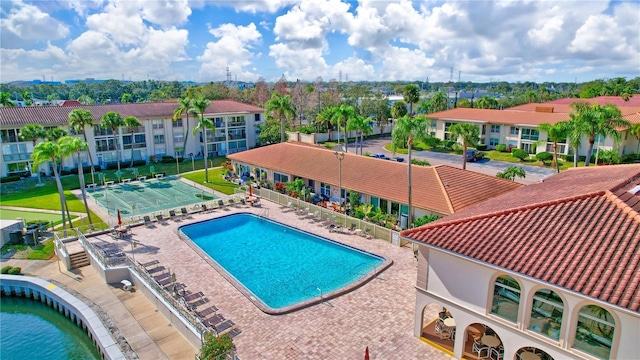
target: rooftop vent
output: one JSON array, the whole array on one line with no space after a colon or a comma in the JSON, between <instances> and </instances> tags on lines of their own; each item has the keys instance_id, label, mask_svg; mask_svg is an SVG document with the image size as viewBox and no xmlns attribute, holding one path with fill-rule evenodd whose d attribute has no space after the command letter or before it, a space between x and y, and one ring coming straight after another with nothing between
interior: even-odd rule
<instances>
[{"instance_id":1,"label":"rooftop vent","mask_svg":"<svg viewBox=\"0 0 640 360\"><path fill-rule=\"evenodd\" d=\"M627 191L630 193L634 195L638 195L638 194L640 191L640 185L636 185L636 186L629 190Z\"/></svg>"},{"instance_id":2,"label":"rooftop vent","mask_svg":"<svg viewBox=\"0 0 640 360\"><path fill-rule=\"evenodd\" d=\"M546 106L536 106L535 108L535 112L548 113L553 113L554 111L554 107Z\"/></svg>"}]
</instances>

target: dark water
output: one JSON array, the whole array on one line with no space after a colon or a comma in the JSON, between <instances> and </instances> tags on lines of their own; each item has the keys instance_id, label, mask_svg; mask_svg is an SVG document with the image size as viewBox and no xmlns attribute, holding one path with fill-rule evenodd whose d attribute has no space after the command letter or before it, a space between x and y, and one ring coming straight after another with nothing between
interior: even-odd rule
<instances>
[{"instance_id":1,"label":"dark water","mask_svg":"<svg viewBox=\"0 0 640 360\"><path fill-rule=\"evenodd\" d=\"M3 297L0 301L0 358L4 360L41 359L54 360L73 359L71 360L101 359L100 354L86 332L65 316L54 309L39 301L17 297Z\"/></svg>"}]
</instances>

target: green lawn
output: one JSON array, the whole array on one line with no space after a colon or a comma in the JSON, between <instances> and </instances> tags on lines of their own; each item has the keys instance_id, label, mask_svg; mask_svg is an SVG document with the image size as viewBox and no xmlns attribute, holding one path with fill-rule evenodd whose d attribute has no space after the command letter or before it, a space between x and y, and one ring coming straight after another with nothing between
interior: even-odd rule
<instances>
[{"instance_id":1,"label":"green lawn","mask_svg":"<svg viewBox=\"0 0 640 360\"><path fill-rule=\"evenodd\" d=\"M55 225L61 222L61 213L52 213L31 211L27 211L6 209L0 209L0 219L9 220L14 220L17 218L22 218L24 222L34 221L51 222ZM72 215L72 218L76 218L78 216Z\"/></svg>"},{"instance_id":2,"label":"green lawn","mask_svg":"<svg viewBox=\"0 0 640 360\"><path fill-rule=\"evenodd\" d=\"M193 172L181 175L184 178L205 186L227 195L230 195L234 193L234 189L240 186L236 184L223 179L223 175L227 170L221 167L217 167L219 168L209 169L209 183L205 183L205 174L204 170L202 171Z\"/></svg>"}]
</instances>

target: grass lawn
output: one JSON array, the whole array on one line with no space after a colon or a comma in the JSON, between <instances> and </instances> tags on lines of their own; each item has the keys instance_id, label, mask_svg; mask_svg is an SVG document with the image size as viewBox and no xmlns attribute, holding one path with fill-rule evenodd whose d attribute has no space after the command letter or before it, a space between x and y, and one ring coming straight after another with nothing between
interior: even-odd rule
<instances>
[{"instance_id":1,"label":"grass lawn","mask_svg":"<svg viewBox=\"0 0 640 360\"><path fill-rule=\"evenodd\" d=\"M44 223L51 222L54 226L61 222L61 213L53 213L32 211L28 211L5 209L0 209L0 219L9 220L14 220L17 218L22 218L26 223L31 221L35 222L40 221ZM78 217L72 214L72 220Z\"/></svg>"},{"instance_id":2,"label":"grass lawn","mask_svg":"<svg viewBox=\"0 0 640 360\"><path fill-rule=\"evenodd\" d=\"M4 245L0 250L1 255L12 254L12 258L17 259L43 260L47 260L53 257L55 252L54 249L54 244L52 238L42 243L35 245L26 245L22 244L18 245Z\"/></svg>"},{"instance_id":3,"label":"grass lawn","mask_svg":"<svg viewBox=\"0 0 640 360\"><path fill-rule=\"evenodd\" d=\"M229 195L234 194L234 189L240 186L236 184L223 179L223 173L226 173L227 170L221 167L218 167L213 169L209 169L209 183L205 183L205 172L201 171L193 172L181 175L184 178L213 189L224 194Z\"/></svg>"}]
</instances>

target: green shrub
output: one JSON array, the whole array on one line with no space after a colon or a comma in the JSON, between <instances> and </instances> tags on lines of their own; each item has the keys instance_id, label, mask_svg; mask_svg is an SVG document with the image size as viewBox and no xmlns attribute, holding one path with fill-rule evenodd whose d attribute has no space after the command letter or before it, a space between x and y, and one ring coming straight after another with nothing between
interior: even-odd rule
<instances>
[{"instance_id":1,"label":"green shrub","mask_svg":"<svg viewBox=\"0 0 640 360\"><path fill-rule=\"evenodd\" d=\"M8 274L9 272L13 267L8 265L3 267L0 270L0 274Z\"/></svg>"},{"instance_id":2,"label":"green shrub","mask_svg":"<svg viewBox=\"0 0 640 360\"><path fill-rule=\"evenodd\" d=\"M501 152L507 152L507 145L505 144L498 144L497 146L496 144L495 150Z\"/></svg>"},{"instance_id":3,"label":"green shrub","mask_svg":"<svg viewBox=\"0 0 640 360\"><path fill-rule=\"evenodd\" d=\"M424 143L428 146L432 148L437 148L441 147L443 142L439 138L433 137L430 136L424 140Z\"/></svg>"},{"instance_id":4,"label":"green shrub","mask_svg":"<svg viewBox=\"0 0 640 360\"><path fill-rule=\"evenodd\" d=\"M549 152L541 152L535 155L537 160L542 162L543 164L547 162L547 161L551 161L553 158L553 154Z\"/></svg>"},{"instance_id":5,"label":"green shrub","mask_svg":"<svg viewBox=\"0 0 640 360\"><path fill-rule=\"evenodd\" d=\"M421 166L430 166L430 164L428 161L424 160L417 159L412 157L411 164Z\"/></svg>"},{"instance_id":6,"label":"green shrub","mask_svg":"<svg viewBox=\"0 0 640 360\"><path fill-rule=\"evenodd\" d=\"M21 272L21 268L19 267L12 267L8 272L9 275L19 275Z\"/></svg>"},{"instance_id":7,"label":"green shrub","mask_svg":"<svg viewBox=\"0 0 640 360\"><path fill-rule=\"evenodd\" d=\"M423 225L437 220L441 218L441 216L430 214L432 215L426 215L419 217L414 220L414 227L418 227Z\"/></svg>"},{"instance_id":8,"label":"green shrub","mask_svg":"<svg viewBox=\"0 0 640 360\"><path fill-rule=\"evenodd\" d=\"M477 150L482 151L486 151L488 147L486 144L477 144L476 147Z\"/></svg>"},{"instance_id":9,"label":"green shrub","mask_svg":"<svg viewBox=\"0 0 640 360\"><path fill-rule=\"evenodd\" d=\"M229 353L234 347L232 339L228 334L224 334L219 336L214 336L216 335L212 332L205 334L205 340L199 353L198 358L202 360L215 360L219 359L219 356Z\"/></svg>"},{"instance_id":10,"label":"green shrub","mask_svg":"<svg viewBox=\"0 0 640 360\"><path fill-rule=\"evenodd\" d=\"M316 130L315 126L311 125L306 125L301 127L300 126L299 132L305 134L311 134L316 132Z\"/></svg>"},{"instance_id":11,"label":"green shrub","mask_svg":"<svg viewBox=\"0 0 640 360\"><path fill-rule=\"evenodd\" d=\"M6 183L18 181L22 178L18 175L11 175L9 176L8 176L0 178L0 183Z\"/></svg>"},{"instance_id":12,"label":"green shrub","mask_svg":"<svg viewBox=\"0 0 640 360\"><path fill-rule=\"evenodd\" d=\"M517 148L513 148L511 151L511 152L513 156L521 161L524 161L525 159L529 157L529 156L528 152L522 149Z\"/></svg>"}]
</instances>

